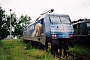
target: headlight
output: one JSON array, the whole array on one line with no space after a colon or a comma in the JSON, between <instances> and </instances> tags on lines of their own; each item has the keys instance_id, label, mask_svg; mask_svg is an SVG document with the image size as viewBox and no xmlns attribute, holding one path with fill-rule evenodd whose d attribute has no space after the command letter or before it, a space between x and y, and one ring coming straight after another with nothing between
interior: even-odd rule
<instances>
[{"instance_id":1,"label":"headlight","mask_svg":"<svg viewBox=\"0 0 90 60\"><path fill-rule=\"evenodd\" d=\"M57 37L57 35L56 34L52 34L52 37Z\"/></svg>"},{"instance_id":2,"label":"headlight","mask_svg":"<svg viewBox=\"0 0 90 60\"><path fill-rule=\"evenodd\" d=\"M75 36L71 34L70 36L71 38Z\"/></svg>"}]
</instances>

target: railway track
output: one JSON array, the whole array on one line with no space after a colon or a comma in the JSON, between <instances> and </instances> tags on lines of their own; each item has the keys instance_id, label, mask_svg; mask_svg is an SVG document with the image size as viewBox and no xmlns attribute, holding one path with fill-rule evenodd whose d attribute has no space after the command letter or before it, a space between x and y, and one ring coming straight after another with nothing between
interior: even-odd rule
<instances>
[{"instance_id":1,"label":"railway track","mask_svg":"<svg viewBox=\"0 0 90 60\"><path fill-rule=\"evenodd\" d=\"M90 60L90 58L84 56L76 55L75 56L75 60Z\"/></svg>"},{"instance_id":2,"label":"railway track","mask_svg":"<svg viewBox=\"0 0 90 60\"><path fill-rule=\"evenodd\" d=\"M67 57L61 58L60 56L55 58L57 58L57 60L90 60L90 58L88 57L78 55L74 53L73 54L69 52Z\"/></svg>"},{"instance_id":3,"label":"railway track","mask_svg":"<svg viewBox=\"0 0 90 60\"><path fill-rule=\"evenodd\" d=\"M89 58L81 56L75 55L76 56L70 55L68 56L67 57L67 58L56 57L58 56L54 57L57 59L55 60L90 60Z\"/></svg>"}]
</instances>

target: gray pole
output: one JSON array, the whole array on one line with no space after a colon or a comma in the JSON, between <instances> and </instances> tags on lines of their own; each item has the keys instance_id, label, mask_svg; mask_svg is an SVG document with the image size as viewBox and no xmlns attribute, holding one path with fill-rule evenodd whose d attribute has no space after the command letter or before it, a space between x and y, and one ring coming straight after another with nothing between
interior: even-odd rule
<instances>
[{"instance_id":1,"label":"gray pole","mask_svg":"<svg viewBox=\"0 0 90 60\"><path fill-rule=\"evenodd\" d=\"M12 39L11 34L12 34L11 27L11 13L12 9L10 9L10 39Z\"/></svg>"}]
</instances>

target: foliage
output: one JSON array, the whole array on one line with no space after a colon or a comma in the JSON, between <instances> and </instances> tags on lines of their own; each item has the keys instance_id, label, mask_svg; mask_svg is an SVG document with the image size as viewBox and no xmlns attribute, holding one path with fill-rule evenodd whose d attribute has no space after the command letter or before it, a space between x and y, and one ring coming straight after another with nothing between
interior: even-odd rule
<instances>
[{"instance_id":1,"label":"foliage","mask_svg":"<svg viewBox=\"0 0 90 60\"><path fill-rule=\"evenodd\" d=\"M22 36L23 35L23 31L24 27L30 23L31 17L30 17L27 15L21 15L21 17L19 19L17 18L15 13L11 13L11 15L9 15L5 14L5 10L2 9L2 7L0 7L0 29L1 27L0 32L0 39L3 39L9 35L10 31L10 17L11 19L11 29L13 29L12 34L12 35L17 36Z\"/></svg>"},{"instance_id":2,"label":"foliage","mask_svg":"<svg viewBox=\"0 0 90 60\"><path fill-rule=\"evenodd\" d=\"M18 35L22 36L23 31L25 26L29 24L31 19L32 18L27 15L23 16L25 15L21 15L20 19L19 19L15 28L15 32L13 33L17 33L14 35Z\"/></svg>"},{"instance_id":3,"label":"foliage","mask_svg":"<svg viewBox=\"0 0 90 60\"><path fill-rule=\"evenodd\" d=\"M8 33L7 29L5 27L5 21L6 23L5 18L5 9L4 11L0 5L0 39L4 39L2 38L6 37L6 33Z\"/></svg>"},{"instance_id":4,"label":"foliage","mask_svg":"<svg viewBox=\"0 0 90 60\"><path fill-rule=\"evenodd\" d=\"M27 15L23 16L25 15L21 15L20 19L19 20L19 24L21 24L21 26L25 27L26 26L30 23L31 17L30 17Z\"/></svg>"},{"instance_id":5,"label":"foliage","mask_svg":"<svg viewBox=\"0 0 90 60\"><path fill-rule=\"evenodd\" d=\"M90 55L90 50L88 46L88 48L83 45L76 45L72 48L70 47L68 51L74 53L81 55Z\"/></svg>"},{"instance_id":6,"label":"foliage","mask_svg":"<svg viewBox=\"0 0 90 60\"><path fill-rule=\"evenodd\" d=\"M12 30L12 35L17 36L22 36L24 27L25 27L25 25L29 24L29 23L31 19L32 18L26 15L24 16L23 14L20 18L20 19L17 18L15 13L12 13L11 16L11 20L12 24L11 22L12 27L14 30L13 32ZM8 21L10 21L10 16L11 15L7 16L7 27L8 26L7 28L9 28L10 25L9 26L10 22L9 23ZM10 29L7 30L9 31Z\"/></svg>"}]
</instances>

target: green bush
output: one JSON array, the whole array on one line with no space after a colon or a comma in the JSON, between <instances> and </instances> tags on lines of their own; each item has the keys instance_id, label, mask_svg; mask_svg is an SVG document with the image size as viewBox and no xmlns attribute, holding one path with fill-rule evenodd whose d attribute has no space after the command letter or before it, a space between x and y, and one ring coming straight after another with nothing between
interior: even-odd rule
<instances>
[{"instance_id":1,"label":"green bush","mask_svg":"<svg viewBox=\"0 0 90 60\"><path fill-rule=\"evenodd\" d=\"M75 53L81 55L90 55L90 49L86 47L83 45L76 45L72 48L70 47L68 51L69 52Z\"/></svg>"}]
</instances>

